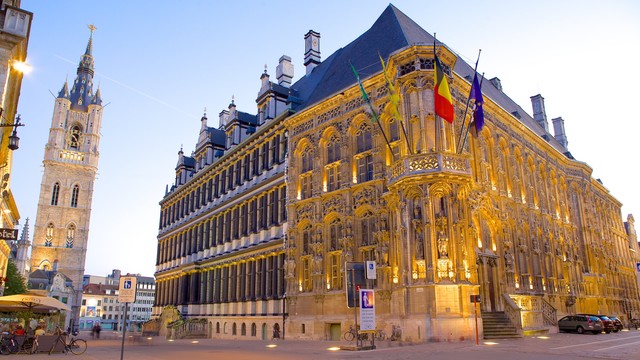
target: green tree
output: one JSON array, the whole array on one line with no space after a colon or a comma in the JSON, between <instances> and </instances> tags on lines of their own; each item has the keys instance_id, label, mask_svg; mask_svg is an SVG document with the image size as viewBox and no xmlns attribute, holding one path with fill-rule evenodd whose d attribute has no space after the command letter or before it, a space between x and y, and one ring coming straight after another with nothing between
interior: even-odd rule
<instances>
[{"instance_id":1,"label":"green tree","mask_svg":"<svg viewBox=\"0 0 640 360\"><path fill-rule=\"evenodd\" d=\"M8 295L21 294L26 292L27 290L24 279L21 274L19 274L16 266L12 260L8 260L7 269L5 283L4 295Z\"/></svg>"}]
</instances>

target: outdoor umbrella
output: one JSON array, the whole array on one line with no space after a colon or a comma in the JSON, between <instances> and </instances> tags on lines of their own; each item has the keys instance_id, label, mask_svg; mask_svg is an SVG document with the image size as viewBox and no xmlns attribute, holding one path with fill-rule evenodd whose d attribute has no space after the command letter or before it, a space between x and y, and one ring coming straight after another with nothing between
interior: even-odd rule
<instances>
[{"instance_id":1,"label":"outdoor umbrella","mask_svg":"<svg viewBox=\"0 0 640 360\"><path fill-rule=\"evenodd\" d=\"M30 311L36 313L46 313L58 310L72 310L69 306L54 298L46 296L41 296L30 294L15 294L17 295L12 295L0 297L0 311L22 311L20 310Z\"/></svg>"}]
</instances>

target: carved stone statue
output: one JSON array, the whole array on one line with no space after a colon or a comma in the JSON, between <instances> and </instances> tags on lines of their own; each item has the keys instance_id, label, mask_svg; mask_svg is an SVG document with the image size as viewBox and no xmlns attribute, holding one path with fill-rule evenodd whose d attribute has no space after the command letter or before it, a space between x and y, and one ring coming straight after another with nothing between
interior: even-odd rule
<instances>
[{"instance_id":1,"label":"carved stone statue","mask_svg":"<svg viewBox=\"0 0 640 360\"><path fill-rule=\"evenodd\" d=\"M448 240L449 240L444 231L445 230L440 230L438 234L437 244L438 250L439 258L448 258Z\"/></svg>"}]
</instances>

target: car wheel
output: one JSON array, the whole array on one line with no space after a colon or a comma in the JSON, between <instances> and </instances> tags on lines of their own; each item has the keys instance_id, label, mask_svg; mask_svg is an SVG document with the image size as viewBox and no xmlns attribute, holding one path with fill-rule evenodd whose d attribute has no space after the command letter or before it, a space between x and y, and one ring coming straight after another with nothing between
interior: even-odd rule
<instances>
[{"instance_id":1,"label":"car wheel","mask_svg":"<svg viewBox=\"0 0 640 360\"><path fill-rule=\"evenodd\" d=\"M583 327L579 326L578 326L576 330L578 334L583 334L584 332L584 331Z\"/></svg>"},{"instance_id":2,"label":"car wheel","mask_svg":"<svg viewBox=\"0 0 640 360\"><path fill-rule=\"evenodd\" d=\"M615 333L616 333L620 330L616 329L612 331L614 332Z\"/></svg>"},{"instance_id":3,"label":"car wheel","mask_svg":"<svg viewBox=\"0 0 640 360\"><path fill-rule=\"evenodd\" d=\"M604 332L607 334L611 333L611 330L609 330Z\"/></svg>"}]
</instances>

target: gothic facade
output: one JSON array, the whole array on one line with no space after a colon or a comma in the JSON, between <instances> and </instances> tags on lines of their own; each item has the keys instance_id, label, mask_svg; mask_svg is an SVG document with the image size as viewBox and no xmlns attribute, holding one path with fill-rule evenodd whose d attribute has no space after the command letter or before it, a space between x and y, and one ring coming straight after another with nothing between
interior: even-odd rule
<instances>
[{"instance_id":1,"label":"gothic facade","mask_svg":"<svg viewBox=\"0 0 640 360\"><path fill-rule=\"evenodd\" d=\"M486 126L477 134L465 135L469 116L464 110L475 70L391 4L367 32L321 62L318 33L311 31L306 35L305 64L307 75L292 85L291 61L283 55L277 70L278 84L271 83L264 72L256 117L236 112L234 105L221 114L220 129L208 128L205 116L196 151L188 158L180 151L175 182L163 199L158 246L156 316L167 305L177 305L185 316L208 318L215 337L254 336L256 326L262 331L286 325L286 337L338 340L354 321L354 309L347 308L347 269L351 264L374 261L376 277L363 284L376 292L376 325L390 334L393 327L402 329L402 338L415 341L471 339L474 335L474 306L469 297L479 294L482 316L503 311L521 333L551 330L560 315L582 311L623 316L640 311L636 266L638 250L632 218L624 225L620 212L621 205L592 174L592 168L570 155L562 118L553 119L554 135L550 134L542 96L532 96L533 118L504 94L497 77L485 82L483 89ZM456 109L453 124L434 115L434 54L443 62ZM370 102L364 99L351 67L359 73ZM389 84L400 94L396 110Z\"/></svg>"},{"instance_id":2,"label":"gothic facade","mask_svg":"<svg viewBox=\"0 0 640 360\"><path fill-rule=\"evenodd\" d=\"M70 90L66 80L55 101L49 136L45 149L43 163L44 167L32 244L31 261L31 270L61 272L72 281L73 291L67 300L73 311L66 320L78 329L79 314L89 230L92 198L99 157L100 132L103 110L100 90L93 91L94 61L92 54L92 33L78 67L76 78Z\"/></svg>"}]
</instances>

